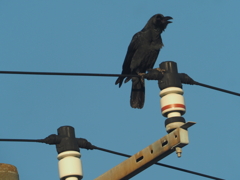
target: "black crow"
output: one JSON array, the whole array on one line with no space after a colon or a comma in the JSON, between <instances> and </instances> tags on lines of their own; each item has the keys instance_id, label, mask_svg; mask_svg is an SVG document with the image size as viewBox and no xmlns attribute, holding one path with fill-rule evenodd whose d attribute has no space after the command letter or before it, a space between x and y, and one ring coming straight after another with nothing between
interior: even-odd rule
<instances>
[{"instance_id":1,"label":"black crow","mask_svg":"<svg viewBox=\"0 0 240 180\"><path fill-rule=\"evenodd\" d=\"M145 73L148 69L152 69L155 63L158 56L159 52L163 45L161 37L161 33L164 31L167 26L172 21L168 21L173 18L169 16L164 16L161 14L157 14L152 16L147 23L143 29L135 34L132 39L128 47L127 53L124 62L122 66L122 74L138 74ZM130 104L132 108L139 108L139 109L143 108L145 96L145 87L143 78L135 77L120 77L116 80L115 85L119 84L120 88L124 79L125 79L125 83L132 79L132 88L131 93Z\"/></svg>"}]
</instances>

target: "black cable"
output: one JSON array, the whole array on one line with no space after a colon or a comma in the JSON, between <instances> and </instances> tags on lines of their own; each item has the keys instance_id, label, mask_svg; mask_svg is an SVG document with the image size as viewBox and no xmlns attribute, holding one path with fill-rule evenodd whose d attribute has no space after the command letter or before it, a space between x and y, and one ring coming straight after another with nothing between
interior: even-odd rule
<instances>
[{"instance_id":1,"label":"black cable","mask_svg":"<svg viewBox=\"0 0 240 180\"><path fill-rule=\"evenodd\" d=\"M42 139L33 140L31 139L0 139L0 141L9 141L22 142L37 142L44 143Z\"/></svg>"},{"instance_id":2,"label":"black cable","mask_svg":"<svg viewBox=\"0 0 240 180\"><path fill-rule=\"evenodd\" d=\"M240 96L240 93L238 93L231 91L216 87L208 85L201 83L198 82L193 80L191 77L184 73L179 73L179 77L182 83L184 84L197 85L212 89L223 92L238 96Z\"/></svg>"},{"instance_id":3,"label":"black cable","mask_svg":"<svg viewBox=\"0 0 240 180\"><path fill-rule=\"evenodd\" d=\"M37 72L21 71L0 71L0 74L13 74L30 75L55 75L72 76L98 76L115 77L123 76L126 77L126 76L133 77L140 77L139 75L127 74L128 75L124 74L108 74L92 73L70 73L54 72Z\"/></svg>"},{"instance_id":4,"label":"black cable","mask_svg":"<svg viewBox=\"0 0 240 180\"><path fill-rule=\"evenodd\" d=\"M97 76L114 77L141 77L140 75L128 74L110 74L92 73L71 73L53 72L39 72L21 71L0 71L0 74L13 74L30 75L54 75L71 76ZM212 89L227 93L232 94L238 96L240 96L240 93L238 93L230 91L212 86L197 82L192 79L191 79L190 83L185 83L188 84L197 85ZM158 80L160 77L156 77L158 78L156 79L149 79L148 76L149 75L151 76L150 72L143 76L143 77L149 80ZM180 75L183 74L185 73L180 73ZM189 78L191 77L186 77ZM161 75L161 79L162 77Z\"/></svg>"},{"instance_id":5,"label":"black cable","mask_svg":"<svg viewBox=\"0 0 240 180\"><path fill-rule=\"evenodd\" d=\"M196 175L212 179L217 180L225 180L220 178L215 177L200 173L184 169L176 167L173 166L160 163L154 163L157 165L173 169L178 170L184 172L185 172ZM121 153L114 151L98 147L94 146L94 150L95 149L103 151L114 154L126 157L128 157L128 158L132 156L122 153Z\"/></svg>"},{"instance_id":6,"label":"black cable","mask_svg":"<svg viewBox=\"0 0 240 180\"><path fill-rule=\"evenodd\" d=\"M225 180L220 178L215 177L200 173L184 169L176 167L173 166L160 163L154 163L157 165L173 169L188 173L193 174L204 177L217 180ZM29 139L0 139L0 141L9 141L13 142L11 141L20 142L34 142L45 143L49 144L46 140L47 138L52 136L54 135L51 135L46 138L44 139L35 139L37 140ZM92 145L91 146L90 144L91 148L85 148L88 149L95 149L110 153L126 157L131 157L130 155L114 151L102 148Z\"/></svg>"},{"instance_id":7,"label":"black cable","mask_svg":"<svg viewBox=\"0 0 240 180\"><path fill-rule=\"evenodd\" d=\"M240 96L240 93L238 93L231 91L223 89L208 85L194 81L194 84L197 85L205 87L219 91L227 93L238 96Z\"/></svg>"},{"instance_id":8,"label":"black cable","mask_svg":"<svg viewBox=\"0 0 240 180\"><path fill-rule=\"evenodd\" d=\"M95 149L103 151L117 155L123 156L126 157L131 157L131 156L126 154L114 151L113 151L106 149L95 146L93 146L93 149Z\"/></svg>"}]
</instances>

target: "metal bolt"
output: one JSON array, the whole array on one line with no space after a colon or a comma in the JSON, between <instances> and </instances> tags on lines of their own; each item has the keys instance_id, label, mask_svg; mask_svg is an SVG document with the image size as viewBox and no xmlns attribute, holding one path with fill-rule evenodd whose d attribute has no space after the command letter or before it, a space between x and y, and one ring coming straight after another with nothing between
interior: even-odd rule
<instances>
[{"instance_id":1,"label":"metal bolt","mask_svg":"<svg viewBox=\"0 0 240 180\"><path fill-rule=\"evenodd\" d=\"M177 147L175 148L177 156L180 158L181 157L182 149L179 147Z\"/></svg>"}]
</instances>

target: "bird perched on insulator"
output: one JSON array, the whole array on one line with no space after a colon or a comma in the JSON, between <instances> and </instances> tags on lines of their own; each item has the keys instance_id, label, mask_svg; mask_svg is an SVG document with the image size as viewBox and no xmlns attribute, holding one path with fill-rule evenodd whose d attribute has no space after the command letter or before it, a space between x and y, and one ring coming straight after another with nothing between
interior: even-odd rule
<instances>
[{"instance_id":1,"label":"bird perched on insulator","mask_svg":"<svg viewBox=\"0 0 240 180\"><path fill-rule=\"evenodd\" d=\"M169 23L172 21L168 21L174 18L168 16L164 16L161 14L156 14L149 19L147 23L142 30L136 33L133 37L128 47L127 51L122 67L122 74L138 74L145 73L148 69L152 69L155 63L161 48L164 46L162 41L161 34L166 28ZM125 76L127 77L120 77L116 80L115 85L119 84L120 88L124 80L125 83L132 79L132 86L130 100L130 104L132 108L136 108L140 109L143 108L145 99L145 86L144 79L140 77L131 77Z\"/></svg>"}]
</instances>

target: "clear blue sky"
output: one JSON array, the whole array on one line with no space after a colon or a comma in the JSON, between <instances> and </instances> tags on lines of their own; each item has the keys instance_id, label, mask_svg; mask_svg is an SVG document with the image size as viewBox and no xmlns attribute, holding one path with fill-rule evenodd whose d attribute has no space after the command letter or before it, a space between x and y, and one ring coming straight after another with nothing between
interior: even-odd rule
<instances>
[{"instance_id":1,"label":"clear blue sky","mask_svg":"<svg viewBox=\"0 0 240 180\"><path fill-rule=\"evenodd\" d=\"M36 1L0 0L0 70L38 71L100 73L120 73L126 51L133 34L142 29L149 18L156 13L172 16L174 20L162 35L164 46L161 51L155 66L156 68L163 61L171 60L177 62L179 71L189 74L196 81L238 92L240 92L239 70L240 50L240 42L239 38L240 26L238 20L240 16L240 2L236 0L209 0L193 1L189 0L173 1L150 0L146 1L77 1ZM0 74L0 105L1 122L0 131L0 138L15 138L40 139L56 132L60 126L69 125L75 128L76 136L88 139L93 145L129 154L134 154L167 134L164 125L165 118L160 114L159 95L159 89L156 82L152 81L146 82L146 100L144 108L140 110L130 108L129 102L131 83L124 84L120 89L114 85L116 78L110 77L75 77L53 76L7 75ZM239 179L239 148L239 130L240 120L239 116L240 98L232 95L196 86L184 85L185 98L187 111L184 117L187 121L193 121L198 123L189 129L190 144L183 149L182 157L178 159L175 153L170 155L160 162L163 163L231 180ZM57 156L55 146L35 143L0 142L0 162L17 166L21 180L44 179L58 179ZM95 150L91 151L81 150L84 176L86 180L94 179L112 167L122 162L125 158ZM201 180L205 178L157 166L153 166L131 179L137 180L156 179L164 179L173 180L177 179Z\"/></svg>"}]
</instances>

